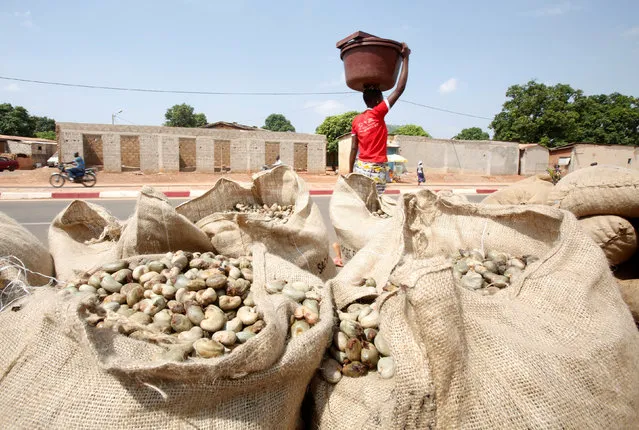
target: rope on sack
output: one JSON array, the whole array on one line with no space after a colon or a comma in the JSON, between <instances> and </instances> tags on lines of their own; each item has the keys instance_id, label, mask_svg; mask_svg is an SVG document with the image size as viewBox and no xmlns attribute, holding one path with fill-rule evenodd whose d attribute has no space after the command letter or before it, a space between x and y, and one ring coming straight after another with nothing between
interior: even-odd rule
<instances>
[{"instance_id":1,"label":"rope on sack","mask_svg":"<svg viewBox=\"0 0 639 430\"><path fill-rule=\"evenodd\" d=\"M64 283L55 278L31 270L27 268L20 258L12 255L0 257L0 277L3 272L11 270L17 271L17 275L6 284L4 288L0 291L0 312L11 305L18 300L31 293L34 288L38 288L38 286L31 286L26 283L27 274L34 274L49 279L49 282L42 286L53 286L55 283L62 284Z\"/></svg>"}]
</instances>

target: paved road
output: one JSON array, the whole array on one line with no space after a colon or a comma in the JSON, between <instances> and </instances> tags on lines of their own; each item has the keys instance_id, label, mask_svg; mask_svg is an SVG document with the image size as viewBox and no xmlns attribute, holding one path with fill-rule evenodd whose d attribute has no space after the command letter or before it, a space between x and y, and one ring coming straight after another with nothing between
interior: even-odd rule
<instances>
[{"instance_id":1,"label":"paved road","mask_svg":"<svg viewBox=\"0 0 639 430\"><path fill-rule=\"evenodd\" d=\"M47 233L51 220L71 202L68 200L33 200L29 201L4 201L0 202L0 210L15 219L22 224L45 244L47 244ZM135 199L118 200L104 199L97 200L87 200L103 206L119 219L124 220L131 216L135 207ZM330 196L313 196L313 200L317 203L324 220L327 226L331 226L328 210ZM469 195L468 199L474 202L479 202L486 196L482 195ZM331 242L335 241L335 233L331 227L329 230L329 239ZM186 200L184 199L170 199L171 203L176 206Z\"/></svg>"}]
</instances>

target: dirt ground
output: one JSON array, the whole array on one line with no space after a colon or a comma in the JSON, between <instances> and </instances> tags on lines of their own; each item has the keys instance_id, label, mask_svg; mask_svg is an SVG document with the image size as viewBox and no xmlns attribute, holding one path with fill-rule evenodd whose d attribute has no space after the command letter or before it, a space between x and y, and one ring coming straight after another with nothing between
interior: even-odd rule
<instances>
[{"instance_id":1,"label":"dirt ground","mask_svg":"<svg viewBox=\"0 0 639 430\"><path fill-rule=\"evenodd\" d=\"M247 173L231 173L217 174L190 172L160 173L147 174L140 172L131 172L113 173L100 171L97 175L99 186L139 186L147 184L154 185L171 185L210 186L222 177L238 181L251 181L251 175ZM495 176L452 174L430 174L426 172L427 185L431 184L482 185L495 184L495 185L511 183L523 179L523 176L513 175ZM6 171L0 173L0 187L27 187L49 186L49 176L57 170L49 167L32 170L20 170L12 172ZM304 173L299 174L312 188L332 188L337 179L337 175L332 174L318 175L311 175ZM417 186L416 178L406 175L400 183L389 184L389 187Z\"/></svg>"}]
</instances>

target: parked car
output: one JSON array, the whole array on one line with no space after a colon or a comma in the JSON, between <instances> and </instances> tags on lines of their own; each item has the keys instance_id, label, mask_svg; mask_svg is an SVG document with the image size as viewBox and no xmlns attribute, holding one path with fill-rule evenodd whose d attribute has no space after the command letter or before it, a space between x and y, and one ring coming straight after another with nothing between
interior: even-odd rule
<instances>
[{"instance_id":1,"label":"parked car","mask_svg":"<svg viewBox=\"0 0 639 430\"><path fill-rule=\"evenodd\" d=\"M19 165L17 161L15 160L10 159L6 157L0 157L0 172L1 172L6 169L10 171L14 171L14 170L18 169Z\"/></svg>"},{"instance_id":2,"label":"parked car","mask_svg":"<svg viewBox=\"0 0 639 430\"><path fill-rule=\"evenodd\" d=\"M57 167L59 162L58 152L57 152L51 156L47 161L47 166L50 167Z\"/></svg>"}]
</instances>

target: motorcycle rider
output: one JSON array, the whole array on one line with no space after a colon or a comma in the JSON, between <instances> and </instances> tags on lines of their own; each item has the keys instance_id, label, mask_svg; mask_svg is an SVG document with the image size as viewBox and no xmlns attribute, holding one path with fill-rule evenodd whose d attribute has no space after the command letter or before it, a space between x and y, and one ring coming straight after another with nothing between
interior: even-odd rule
<instances>
[{"instance_id":1,"label":"motorcycle rider","mask_svg":"<svg viewBox=\"0 0 639 430\"><path fill-rule=\"evenodd\" d=\"M80 178L84 175L85 171L85 163L83 159L78 152L75 152L73 161L65 164L74 164L74 167L66 170L71 180L75 182L76 176Z\"/></svg>"}]
</instances>

